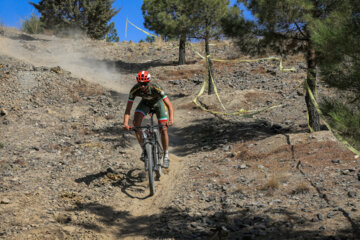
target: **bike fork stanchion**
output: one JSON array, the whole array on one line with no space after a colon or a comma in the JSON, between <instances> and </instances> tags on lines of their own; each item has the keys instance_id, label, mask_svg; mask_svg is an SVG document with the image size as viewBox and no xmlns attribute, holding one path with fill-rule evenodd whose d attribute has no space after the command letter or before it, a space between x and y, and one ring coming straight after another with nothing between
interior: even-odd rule
<instances>
[{"instance_id":1,"label":"bike fork stanchion","mask_svg":"<svg viewBox=\"0 0 360 240\"><path fill-rule=\"evenodd\" d=\"M155 188L154 177L156 176L157 180L159 180L161 173L161 157L163 153L162 148L160 144L159 129L160 125L154 125L153 114L151 114L151 125L135 127L134 128L135 131L140 130L143 138L143 143L142 147L145 152L144 156L145 166L145 170L148 174L149 179L150 195L151 196L155 194Z\"/></svg>"},{"instance_id":2,"label":"bike fork stanchion","mask_svg":"<svg viewBox=\"0 0 360 240\"><path fill-rule=\"evenodd\" d=\"M157 145L158 143L158 132L159 130L157 126L155 129L153 122L153 113L151 116L151 126L153 127L152 132L153 138L152 136L153 156L154 172L155 170L157 180L159 180L161 176L162 172L161 171L160 159L159 158Z\"/></svg>"},{"instance_id":3,"label":"bike fork stanchion","mask_svg":"<svg viewBox=\"0 0 360 240\"><path fill-rule=\"evenodd\" d=\"M154 195L155 193L154 173L153 168L153 163L152 148L153 148L151 143L147 143L145 147L146 147L147 155L148 155L147 159L148 163L148 175L149 179L150 195Z\"/></svg>"}]
</instances>

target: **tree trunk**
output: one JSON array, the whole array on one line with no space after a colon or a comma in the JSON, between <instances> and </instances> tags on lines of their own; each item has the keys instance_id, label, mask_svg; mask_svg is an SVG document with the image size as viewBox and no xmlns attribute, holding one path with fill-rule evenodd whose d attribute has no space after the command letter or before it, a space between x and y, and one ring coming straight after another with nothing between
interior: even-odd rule
<instances>
[{"instance_id":1,"label":"tree trunk","mask_svg":"<svg viewBox=\"0 0 360 240\"><path fill-rule=\"evenodd\" d=\"M307 77L306 81L308 86L315 98L316 98L316 56L314 48L313 48L311 40L308 41L307 52ZM319 116L307 90L306 89L305 101L306 103L309 116L309 124L311 128L315 131L320 131L320 120Z\"/></svg>"},{"instance_id":2,"label":"tree trunk","mask_svg":"<svg viewBox=\"0 0 360 240\"><path fill-rule=\"evenodd\" d=\"M186 63L185 55L186 49L186 35L182 35L184 36L181 36L179 44L179 60L178 64L181 65L187 64Z\"/></svg>"},{"instance_id":3,"label":"tree trunk","mask_svg":"<svg viewBox=\"0 0 360 240\"><path fill-rule=\"evenodd\" d=\"M209 40L209 38L207 37L205 37L205 49L207 61L208 73L208 95L210 95L214 93L214 86L212 80L213 79L214 81L214 77L212 63L210 57Z\"/></svg>"}]
</instances>

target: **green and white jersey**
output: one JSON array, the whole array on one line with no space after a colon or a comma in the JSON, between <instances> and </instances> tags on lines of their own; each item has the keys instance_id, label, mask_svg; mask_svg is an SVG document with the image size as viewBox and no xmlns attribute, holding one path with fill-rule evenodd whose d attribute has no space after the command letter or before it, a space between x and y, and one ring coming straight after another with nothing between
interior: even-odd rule
<instances>
[{"instance_id":1,"label":"green and white jersey","mask_svg":"<svg viewBox=\"0 0 360 240\"><path fill-rule=\"evenodd\" d=\"M145 91L142 91L139 83L138 83L130 90L128 102L133 102L136 97L141 97L143 103L149 106L153 106L154 105L160 100L165 100L167 97L163 89L158 83L152 82L151 81Z\"/></svg>"}]
</instances>

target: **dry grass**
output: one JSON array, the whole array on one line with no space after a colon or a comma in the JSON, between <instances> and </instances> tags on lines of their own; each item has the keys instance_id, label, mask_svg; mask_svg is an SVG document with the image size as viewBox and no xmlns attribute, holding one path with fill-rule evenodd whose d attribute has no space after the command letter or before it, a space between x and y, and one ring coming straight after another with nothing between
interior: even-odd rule
<instances>
[{"instance_id":1,"label":"dry grass","mask_svg":"<svg viewBox=\"0 0 360 240\"><path fill-rule=\"evenodd\" d=\"M182 69L180 70L166 70L161 74L158 75L158 78L163 81L168 80L184 79L188 79L192 77L192 76L196 74L203 75L205 71L204 69Z\"/></svg>"},{"instance_id":2,"label":"dry grass","mask_svg":"<svg viewBox=\"0 0 360 240\"><path fill-rule=\"evenodd\" d=\"M64 192L59 196L63 199L72 199L76 197L77 195L76 193L72 192Z\"/></svg>"},{"instance_id":3,"label":"dry grass","mask_svg":"<svg viewBox=\"0 0 360 240\"><path fill-rule=\"evenodd\" d=\"M73 85L71 89L69 87L68 89L68 93L74 102L78 102L82 100L80 99L83 97L90 97L99 96L104 94L104 90L100 85L96 84L92 84L90 85L86 83L79 81L77 84Z\"/></svg>"},{"instance_id":4,"label":"dry grass","mask_svg":"<svg viewBox=\"0 0 360 240\"><path fill-rule=\"evenodd\" d=\"M296 188L292 190L292 194L305 194L309 192L310 190L309 184L306 181L302 180L302 181L298 183L295 187Z\"/></svg>"},{"instance_id":5,"label":"dry grass","mask_svg":"<svg viewBox=\"0 0 360 240\"><path fill-rule=\"evenodd\" d=\"M166 42L164 41L162 36L156 36L154 39L154 43L162 44Z\"/></svg>"},{"instance_id":6,"label":"dry grass","mask_svg":"<svg viewBox=\"0 0 360 240\"><path fill-rule=\"evenodd\" d=\"M220 71L234 68L238 68L238 63L234 62L215 62L217 61L213 62L213 64L214 68ZM205 64L204 67L206 67Z\"/></svg>"},{"instance_id":7,"label":"dry grass","mask_svg":"<svg viewBox=\"0 0 360 240\"><path fill-rule=\"evenodd\" d=\"M263 67L258 67L251 70L252 75L253 74L267 74L268 72L266 71L268 70Z\"/></svg>"},{"instance_id":8,"label":"dry grass","mask_svg":"<svg viewBox=\"0 0 360 240\"><path fill-rule=\"evenodd\" d=\"M57 214L55 217L55 219L58 223L63 224L65 224L71 222L71 217L65 214Z\"/></svg>"},{"instance_id":9,"label":"dry grass","mask_svg":"<svg viewBox=\"0 0 360 240\"><path fill-rule=\"evenodd\" d=\"M279 188L281 184L286 182L289 176L289 173L282 169L275 168L273 171L273 174L268 178L267 182L260 187L259 190L266 191L273 191Z\"/></svg>"},{"instance_id":10,"label":"dry grass","mask_svg":"<svg viewBox=\"0 0 360 240\"><path fill-rule=\"evenodd\" d=\"M67 203L76 204L81 204L82 201L83 203L83 199L84 200L82 196L74 192L64 192L60 194L60 196L61 200Z\"/></svg>"},{"instance_id":11,"label":"dry grass","mask_svg":"<svg viewBox=\"0 0 360 240\"><path fill-rule=\"evenodd\" d=\"M259 188L259 190L266 191L273 191L279 188L280 184L280 183L279 179L275 176L271 176L273 177L270 177L266 183Z\"/></svg>"}]
</instances>

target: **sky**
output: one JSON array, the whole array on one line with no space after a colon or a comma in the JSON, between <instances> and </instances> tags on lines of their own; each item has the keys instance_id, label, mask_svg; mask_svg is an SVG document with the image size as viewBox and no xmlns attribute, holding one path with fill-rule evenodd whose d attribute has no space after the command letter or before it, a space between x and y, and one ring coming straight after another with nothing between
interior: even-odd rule
<instances>
[{"instance_id":1,"label":"sky","mask_svg":"<svg viewBox=\"0 0 360 240\"><path fill-rule=\"evenodd\" d=\"M142 15L141 6L143 2L142 0L115 0L113 7L117 9L121 9L119 13L113 17L111 21L115 23L115 25L120 41L124 41L125 39L126 17L135 25L143 29L148 32L154 33L144 28L144 20ZM39 16L38 12L36 10L29 2L37 3L41 0L0 0L0 24L10 27L21 28L21 21L30 16L34 12ZM147 35L134 27L128 23L127 30L127 35L126 40L136 42L146 39ZM248 11L244 11L245 18L251 19L252 17ZM235 0L230 0L232 6L237 1Z\"/></svg>"}]
</instances>

